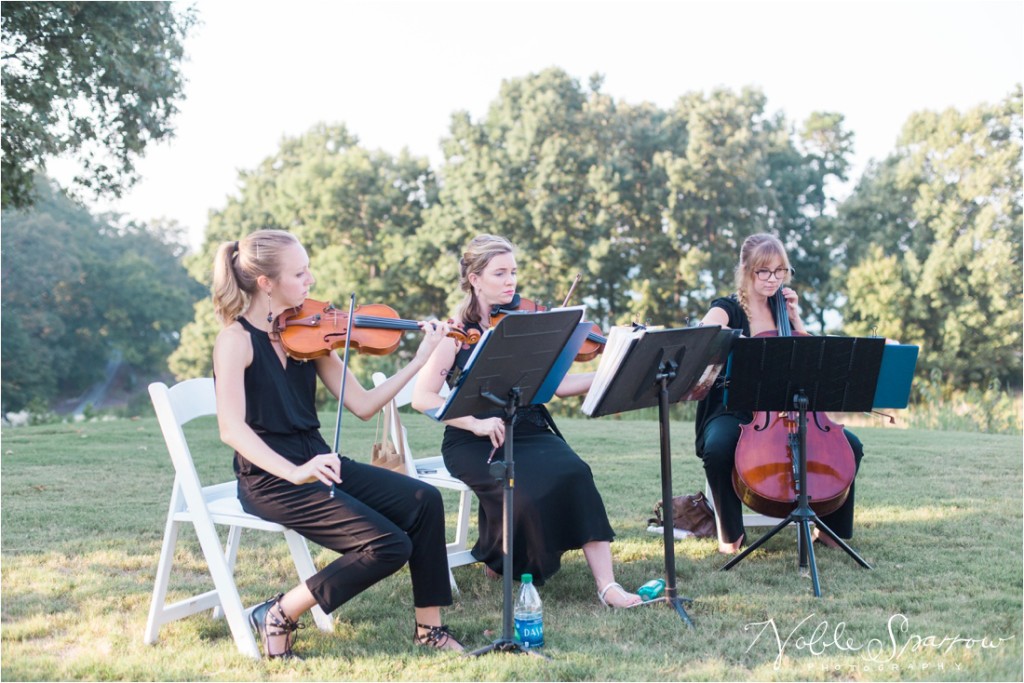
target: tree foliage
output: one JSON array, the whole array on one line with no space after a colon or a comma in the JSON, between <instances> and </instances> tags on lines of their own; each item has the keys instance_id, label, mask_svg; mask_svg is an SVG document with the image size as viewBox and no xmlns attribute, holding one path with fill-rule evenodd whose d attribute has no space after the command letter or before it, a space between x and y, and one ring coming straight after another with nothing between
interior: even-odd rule
<instances>
[{"instance_id":1,"label":"tree foliage","mask_svg":"<svg viewBox=\"0 0 1024 683\"><path fill-rule=\"evenodd\" d=\"M46 159L73 152L83 167L75 182L100 194L119 195L136 180L134 165L149 144L172 135L171 122L184 87L179 65L183 57L182 43L195 21L193 9L177 10L170 2L5 2L0 23L2 27L2 208L26 207L32 204L33 175L45 166Z\"/></svg>"},{"instance_id":2,"label":"tree foliage","mask_svg":"<svg viewBox=\"0 0 1024 683\"><path fill-rule=\"evenodd\" d=\"M813 219L825 208L825 180L845 173L850 142L839 115L819 114L810 120L803 138L793 134L784 118L765 114L765 96L755 89L687 94L666 112L648 104L617 103L600 92L600 78L592 78L588 92L561 70L553 69L505 83L484 119L475 124L465 112L453 116L450 136L444 143L445 161L440 202L427 212L426 227L441 260L430 281L453 290L458 250L474 235L485 231L509 237L526 257L519 264L526 295L557 304L576 272L584 274L579 291L596 320L619 323L634 320L678 324L703 312L711 298L729 287L740 243L750 233L767 230L778 232L794 249L797 262L817 263L818 251L810 249Z\"/></svg>"},{"instance_id":3,"label":"tree foliage","mask_svg":"<svg viewBox=\"0 0 1024 683\"><path fill-rule=\"evenodd\" d=\"M292 231L309 252L317 282L311 296L346 309L351 292L357 295L357 303L384 303L392 306L405 319L444 314L444 292L424 283L422 272L430 266L418 249L423 209L436 198L435 180L426 160L403 153L396 157L363 149L343 126L320 126L299 137L283 139L278 152L251 171L241 173L240 195L229 199L226 208L212 214L201 251L190 259L190 270L199 281L211 283L213 257L220 242L234 240L258 229L282 229ZM200 376L211 372L213 342L219 328L209 305L197 305L196 320L183 331L183 342L170 361L178 377Z\"/></svg>"},{"instance_id":4,"label":"tree foliage","mask_svg":"<svg viewBox=\"0 0 1024 683\"><path fill-rule=\"evenodd\" d=\"M183 231L175 225L117 225L113 217L95 218L51 185L41 183L36 192L39 199L32 211L7 211L3 212L2 295L2 401L5 410L17 410L32 402L48 403L60 395L77 395L102 377L106 362L115 350L133 371L147 378L165 370L167 356L177 346L179 331L191 317L192 304L203 292L181 265Z\"/></svg>"},{"instance_id":5,"label":"tree foliage","mask_svg":"<svg viewBox=\"0 0 1024 683\"><path fill-rule=\"evenodd\" d=\"M1024 146L1021 87L1017 89L999 104L979 106L968 111L921 112L908 119L894 154L866 174L855 193L842 207L836 231L851 266L845 279L849 300L843 311L847 334L877 333L921 345L921 372L939 371L946 381L961 386L997 379L1020 386L1022 331L1021 321L1022 285L1022 150Z\"/></svg>"},{"instance_id":6,"label":"tree foliage","mask_svg":"<svg viewBox=\"0 0 1024 683\"><path fill-rule=\"evenodd\" d=\"M520 249L520 292L542 303L559 304L576 273L583 275L574 302L586 302L590 318L602 324L636 321L679 326L702 315L712 298L730 292L739 246L751 232L778 234L789 250L808 323L824 331L826 315L842 312L845 334L881 334L922 346L921 373L939 369L960 385L991 377L1019 379L1021 366L1021 88L1003 103L966 112L920 113L909 121L892 157L871 168L850 198L838 206L829 183L847 179L853 139L841 114L818 111L799 124L766 110L766 97L757 89L684 94L669 108L615 101L601 91L601 77L593 76L585 87L558 68L502 82L497 96L481 120L456 111L443 144L444 162L435 175L425 160L366 151L343 126L319 126L300 138L283 140L277 153L241 176L240 193L210 219L205 245L189 266L195 278L208 283L215 246L263 227L292 230L308 248L319 283L313 295L343 306L354 291L358 301L390 303L406 318L442 316L460 299L457 264L462 247L479 232L505 235ZM216 325L208 302L200 302L171 363L179 377L208 374Z\"/></svg>"}]
</instances>

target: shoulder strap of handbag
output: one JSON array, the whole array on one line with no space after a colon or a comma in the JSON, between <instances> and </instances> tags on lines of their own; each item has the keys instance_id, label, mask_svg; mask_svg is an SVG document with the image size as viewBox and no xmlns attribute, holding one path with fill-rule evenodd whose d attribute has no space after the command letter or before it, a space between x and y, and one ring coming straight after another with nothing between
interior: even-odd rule
<instances>
[{"instance_id":1,"label":"shoulder strap of handbag","mask_svg":"<svg viewBox=\"0 0 1024 683\"><path fill-rule=\"evenodd\" d=\"M402 424L397 410L394 406L394 401L389 401L385 407L385 419L387 426L388 433L394 443L396 452L405 460L405 454L402 436Z\"/></svg>"}]
</instances>

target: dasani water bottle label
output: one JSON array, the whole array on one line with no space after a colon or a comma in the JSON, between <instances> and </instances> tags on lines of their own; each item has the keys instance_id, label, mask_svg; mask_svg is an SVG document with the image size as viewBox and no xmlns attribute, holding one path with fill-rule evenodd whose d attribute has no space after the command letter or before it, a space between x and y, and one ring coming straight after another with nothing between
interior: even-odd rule
<instances>
[{"instance_id":1,"label":"dasani water bottle label","mask_svg":"<svg viewBox=\"0 0 1024 683\"><path fill-rule=\"evenodd\" d=\"M514 620L515 640L521 644L524 649L538 648L544 646L543 621L542 616L538 615L531 615L521 618L517 616Z\"/></svg>"}]
</instances>

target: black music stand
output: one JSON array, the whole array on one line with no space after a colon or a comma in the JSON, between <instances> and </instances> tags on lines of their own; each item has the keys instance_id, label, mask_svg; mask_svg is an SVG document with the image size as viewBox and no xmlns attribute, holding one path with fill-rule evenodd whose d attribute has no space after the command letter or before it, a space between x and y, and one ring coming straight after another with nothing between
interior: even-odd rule
<instances>
[{"instance_id":1,"label":"black music stand","mask_svg":"<svg viewBox=\"0 0 1024 683\"><path fill-rule=\"evenodd\" d=\"M536 313L508 314L482 338L444 405L429 415L439 420L450 419L493 411L495 406L502 407L505 426L504 460L492 463L490 472L503 484L503 612L502 635L490 645L467 654L475 656L491 652L502 652L540 654L522 647L513 637L512 560L514 466L513 451L513 422L518 408L534 401L535 397L548 400L550 396L538 396L542 387L550 387L566 373L586 335L575 334L583 313L583 308L570 308ZM570 339L577 341L573 349Z\"/></svg>"},{"instance_id":2,"label":"black music stand","mask_svg":"<svg viewBox=\"0 0 1024 683\"><path fill-rule=\"evenodd\" d=\"M667 501L666 510L671 509L672 494L671 481L671 453L669 423L669 404L684 400L699 400L707 394L725 363L730 345L738 333L715 326L648 331L632 343L600 401L589 415L596 417L659 405L662 500ZM666 600L690 628L695 627L682 604L693 600L677 596L674 550L674 532L669 518L663 526L663 535L666 581Z\"/></svg>"},{"instance_id":3,"label":"black music stand","mask_svg":"<svg viewBox=\"0 0 1024 683\"><path fill-rule=\"evenodd\" d=\"M794 508L786 518L725 565L723 571L730 569L791 523L798 524L799 569L804 572L809 566L815 597L821 595L810 529L810 521L864 568L871 569L870 565L820 520L811 508L806 485L807 461L806 445L807 413L821 411L859 412L872 410L885 343L884 339L823 336L791 336L787 337L741 338L733 345L726 404L729 409L773 412L794 411L798 413L798 453L794 467L794 482L797 493Z\"/></svg>"}]
</instances>

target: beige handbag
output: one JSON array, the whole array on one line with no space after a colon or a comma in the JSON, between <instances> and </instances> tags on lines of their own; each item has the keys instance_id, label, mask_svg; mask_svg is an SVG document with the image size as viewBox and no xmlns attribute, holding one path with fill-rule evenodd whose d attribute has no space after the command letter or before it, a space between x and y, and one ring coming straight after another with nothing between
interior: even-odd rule
<instances>
[{"instance_id":1,"label":"beige handbag","mask_svg":"<svg viewBox=\"0 0 1024 683\"><path fill-rule=\"evenodd\" d=\"M401 444L395 445L390 438L390 428L392 421L393 402L388 402L383 411L384 426L381 430L381 413L378 413L377 427L375 434L375 442L372 447L371 454L371 464L391 470L401 474L407 474L403 449Z\"/></svg>"}]
</instances>

